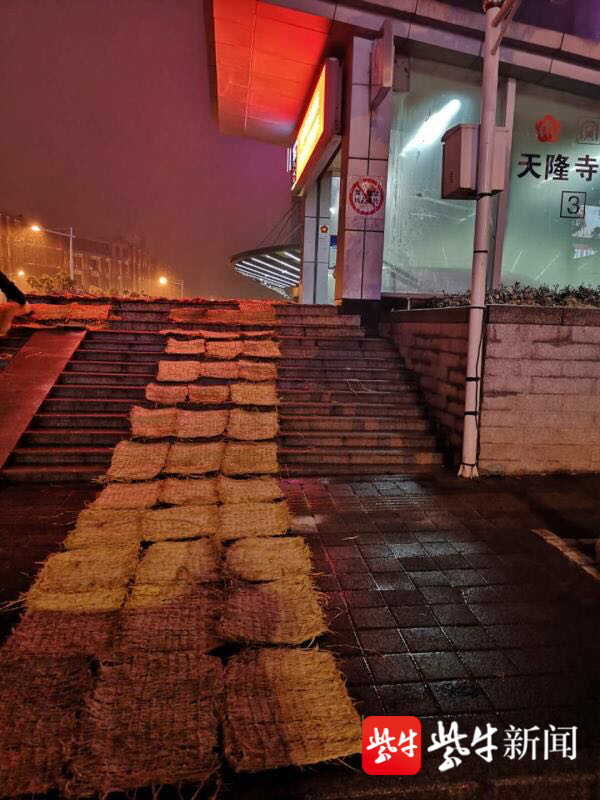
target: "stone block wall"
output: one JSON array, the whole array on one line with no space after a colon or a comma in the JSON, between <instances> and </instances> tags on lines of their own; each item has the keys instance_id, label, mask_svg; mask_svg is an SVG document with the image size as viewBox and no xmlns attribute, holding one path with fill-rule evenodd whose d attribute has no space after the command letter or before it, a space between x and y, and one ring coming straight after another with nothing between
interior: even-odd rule
<instances>
[{"instance_id":1,"label":"stone block wall","mask_svg":"<svg viewBox=\"0 0 600 800\"><path fill-rule=\"evenodd\" d=\"M535 474L557 472L600 472L600 309L514 306L490 306L488 316L483 371L480 429L480 474ZM384 315L380 324L380 334L392 338L409 368L414 372L441 439L456 463L462 443L468 315L467 308L454 308L395 312Z\"/></svg>"},{"instance_id":2,"label":"stone block wall","mask_svg":"<svg viewBox=\"0 0 600 800\"><path fill-rule=\"evenodd\" d=\"M414 372L422 395L427 405L430 417L434 421L441 444L445 447L450 461L456 462L462 446L462 440L468 320L468 308L449 308L391 312L383 316L380 325L380 334L394 341L408 368Z\"/></svg>"},{"instance_id":3,"label":"stone block wall","mask_svg":"<svg viewBox=\"0 0 600 800\"><path fill-rule=\"evenodd\" d=\"M513 306L492 306L489 310L482 399L480 467L482 473L511 474L600 471L600 309L560 308L536 308Z\"/></svg>"}]
</instances>

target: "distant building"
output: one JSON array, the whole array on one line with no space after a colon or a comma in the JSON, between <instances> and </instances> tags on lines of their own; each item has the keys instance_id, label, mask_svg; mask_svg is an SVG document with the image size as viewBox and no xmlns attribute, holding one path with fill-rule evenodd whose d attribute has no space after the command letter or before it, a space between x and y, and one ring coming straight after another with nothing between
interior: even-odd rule
<instances>
[{"instance_id":1,"label":"distant building","mask_svg":"<svg viewBox=\"0 0 600 800\"><path fill-rule=\"evenodd\" d=\"M73 241L73 272L75 288L105 294L130 294L165 295L164 288L158 284L159 274L172 273L171 268L151 258L142 240L119 237L112 240L85 238L75 235ZM35 232L22 215L16 215L0 211L0 269L19 285L24 291L28 291L42 280L52 284L56 288L62 288L69 276L69 237L41 230Z\"/></svg>"}]
</instances>

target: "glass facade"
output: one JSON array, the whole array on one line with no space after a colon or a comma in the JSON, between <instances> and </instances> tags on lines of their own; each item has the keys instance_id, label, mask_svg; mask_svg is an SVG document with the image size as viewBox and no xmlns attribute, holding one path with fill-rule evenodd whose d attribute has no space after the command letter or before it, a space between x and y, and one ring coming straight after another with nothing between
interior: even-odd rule
<instances>
[{"instance_id":1,"label":"glass facade","mask_svg":"<svg viewBox=\"0 0 600 800\"><path fill-rule=\"evenodd\" d=\"M443 64L411 59L411 80L409 93L396 93L390 140L382 292L426 292L459 291L469 286L475 210L473 201L441 200L442 137L448 129L459 124L477 124L479 119L481 73Z\"/></svg>"},{"instance_id":2,"label":"glass facade","mask_svg":"<svg viewBox=\"0 0 600 800\"><path fill-rule=\"evenodd\" d=\"M517 87L507 212L502 261L502 283L518 282L529 284L600 284L600 101L518 81ZM442 135L457 124L478 124L481 73L438 63L412 59L410 92L396 94L390 144L382 289L383 293L430 293L462 291L470 287L475 201L441 200ZM503 104L500 100L499 117L503 116Z\"/></svg>"}]
</instances>

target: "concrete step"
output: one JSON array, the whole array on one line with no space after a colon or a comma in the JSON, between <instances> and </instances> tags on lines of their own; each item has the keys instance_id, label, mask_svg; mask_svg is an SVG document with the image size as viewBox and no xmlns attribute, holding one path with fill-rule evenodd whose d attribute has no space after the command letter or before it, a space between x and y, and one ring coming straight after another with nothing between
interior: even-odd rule
<instances>
[{"instance_id":1,"label":"concrete step","mask_svg":"<svg viewBox=\"0 0 600 800\"><path fill-rule=\"evenodd\" d=\"M317 337L307 336L303 337L289 336L279 336L278 339L282 352L286 352L288 347L296 348L300 347L308 351L315 349L327 352L331 350L346 352L350 350L373 351L392 353L398 358L397 352L391 343L386 340L373 337L356 338L348 337L342 341L337 337Z\"/></svg>"},{"instance_id":2,"label":"concrete step","mask_svg":"<svg viewBox=\"0 0 600 800\"><path fill-rule=\"evenodd\" d=\"M442 464L442 456L430 448L408 447L392 449L388 448L381 449L371 448L346 448L314 447L309 450L305 448L296 448L280 447L278 451L279 460L283 464L305 464L309 463L324 464L367 464L371 465L388 464Z\"/></svg>"},{"instance_id":3,"label":"concrete step","mask_svg":"<svg viewBox=\"0 0 600 800\"><path fill-rule=\"evenodd\" d=\"M287 361L293 360L318 359L339 359L347 361L355 358L367 360L375 359L379 362L392 363L399 362L399 357L395 351L381 348L358 348L353 346L357 340L350 340L346 347L346 341L340 341L339 348L327 347L310 347L285 345L281 347L282 360Z\"/></svg>"},{"instance_id":4,"label":"concrete step","mask_svg":"<svg viewBox=\"0 0 600 800\"><path fill-rule=\"evenodd\" d=\"M313 358L301 356L291 358L286 356L278 360L279 367L283 369L293 368L297 370L306 368L331 369L343 369L353 371L357 369L366 369L379 368L383 369L401 367L402 363L396 360L392 360L386 357L381 357L377 354L371 355L351 353L345 356L327 355L318 355Z\"/></svg>"},{"instance_id":5,"label":"concrete step","mask_svg":"<svg viewBox=\"0 0 600 800\"><path fill-rule=\"evenodd\" d=\"M398 433L364 432L330 432L320 431L289 432L285 431L280 433L279 440L282 448L303 448L308 452L312 453L314 448L360 448L389 449L410 447L435 448L435 439L433 435L419 430L406 430Z\"/></svg>"},{"instance_id":6,"label":"concrete step","mask_svg":"<svg viewBox=\"0 0 600 800\"><path fill-rule=\"evenodd\" d=\"M83 413L70 412L66 413L39 413L35 415L31 423L31 430L75 429L80 430L86 428L94 429L123 430L129 431L129 418L128 413Z\"/></svg>"},{"instance_id":7,"label":"concrete step","mask_svg":"<svg viewBox=\"0 0 600 800\"><path fill-rule=\"evenodd\" d=\"M402 379L410 374L407 370L399 366L387 368L377 367L373 368L369 367L361 368L349 366L328 368L287 366L278 366L278 377L279 381L288 379L340 381L395 379Z\"/></svg>"},{"instance_id":8,"label":"concrete step","mask_svg":"<svg viewBox=\"0 0 600 800\"><path fill-rule=\"evenodd\" d=\"M128 415L132 406L138 402L127 399L93 399L73 397L61 398L47 398L42 405L41 412L45 414L57 414L71 417L75 414L81 414L108 413L113 414Z\"/></svg>"},{"instance_id":9,"label":"concrete step","mask_svg":"<svg viewBox=\"0 0 600 800\"><path fill-rule=\"evenodd\" d=\"M387 391L367 390L365 386L346 387L346 390L324 389L287 389L282 395L284 404L312 403L343 404L375 404L378 410L381 404L404 407L418 403L418 397L412 386L400 383L395 391Z\"/></svg>"},{"instance_id":10,"label":"concrete step","mask_svg":"<svg viewBox=\"0 0 600 800\"><path fill-rule=\"evenodd\" d=\"M106 350L108 344L118 352L125 351L131 352L160 353L164 352L165 346L165 337L159 337L160 341L141 341L134 339L125 341L115 340L105 340L85 339L79 349L80 352L99 350Z\"/></svg>"},{"instance_id":11,"label":"concrete step","mask_svg":"<svg viewBox=\"0 0 600 800\"><path fill-rule=\"evenodd\" d=\"M63 483L89 483L105 472L105 468L99 465L89 464L78 464L74 465L52 466L29 465L7 466L0 473L0 477L5 481L11 483L38 483L42 484Z\"/></svg>"},{"instance_id":12,"label":"concrete step","mask_svg":"<svg viewBox=\"0 0 600 800\"><path fill-rule=\"evenodd\" d=\"M414 476L427 475L439 472L442 468L437 464L400 464L396 463L388 464L352 464L348 463L340 464L324 464L316 463L292 464L282 463L281 468L282 477L302 477L306 478L315 477L337 477L341 476L354 477L393 475L400 477L405 476Z\"/></svg>"},{"instance_id":13,"label":"concrete step","mask_svg":"<svg viewBox=\"0 0 600 800\"><path fill-rule=\"evenodd\" d=\"M78 399L103 399L107 398L128 400L133 403L145 400L144 386L130 385L123 385L119 383L106 384L97 385L68 385L56 384L50 392L49 399L71 398Z\"/></svg>"},{"instance_id":14,"label":"concrete step","mask_svg":"<svg viewBox=\"0 0 600 800\"><path fill-rule=\"evenodd\" d=\"M114 349L106 348L107 349L95 348L86 350L79 348L74 355L72 361L106 361L115 360L127 362L142 363L149 363L153 364L155 369L158 362L162 355L162 352L143 350Z\"/></svg>"},{"instance_id":15,"label":"concrete step","mask_svg":"<svg viewBox=\"0 0 600 800\"><path fill-rule=\"evenodd\" d=\"M128 426L119 429L101 428L91 428L77 429L69 426L67 430L57 429L31 429L25 432L20 441L20 446L27 447L57 447L69 445L73 446L114 447L123 439L128 437L130 432Z\"/></svg>"},{"instance_id":16,"label":"concrete step","mask_svg":"<svg viewBox=\"0 0 600 800\"><path fill-rule=\"evenodd\" d=\"M398 392L407 387L414 389L414 384L410 383L407 377L399 377L395 379L386 380L354 379L349 377L336 379L300 378L281 378L277 381L279 392L286 395L293 390L317 391L321 390L373 392Z\"/></svg>"},{"instance_id":17,"label":"concrete step","mask_svg":"<svg viewBox=\"0 0 600 800\"><path fill-rule=\"evenodd\" d=\"M29 465L34 464L41 465L90 464L109 465L112 455L113 447L23 447L19 445L12 453L9 462L9 466Z\"/></svg>"},{"instance_id":18,"label":"concrete step","mask_svg":"<svg viewBox=\"0 0 600 800\"><path fill-rule=\"evenodd\" d=\"M292 415L280 414L280 427L281 435L294 432L362 432L393 433L409 431L429 431L429 424L423 415L378 418L377 416L340 416L336 417L328 415L319 416L315 415Z\"/></svg>"},{"instance_id":19,"label":"concrete step","mask_svg":"<svg viewBox=\"0 0 600 800\"><path fill-rule=\"evenodd\" d=\"M281 415L301 415L325 417L335 417L344 416L353 417L357 416L376 417L405 417L422 416L421 408L413 404L403 406L396 404L370 404L357 402L347 403L313 402L302 403L288 402L284 396L280 408Z\"/></svg>"},{"instance_id":20,"label":"concrete step","mask_svg":"<svg viewBox=\"0 0 600 800\"><path fill-rule=\"evenodd\" d=\"M106 385L111 386L120 385L119 382L123 381L130 387L137 386L141 386L145 387L154 377L152 373L145 374L96 371L88 371L80 372L68 371L62 373L60 377L57 385L89 385L99 386Z\"/></svg>"},{"instance_id":21,"label":"concrete step","mask_svg":"<svg viewBox=\"0 0 600 800\"><path fill-rule=\"evenodd\" d=\"M97 372L119 374L119 380L124 375L143 375L152 380L156 373L156 362L136 362L114 361L84 360L79 361L71 360L66 367L66 371L72 373L93 373Z\"/></svg>"}]
</instances>

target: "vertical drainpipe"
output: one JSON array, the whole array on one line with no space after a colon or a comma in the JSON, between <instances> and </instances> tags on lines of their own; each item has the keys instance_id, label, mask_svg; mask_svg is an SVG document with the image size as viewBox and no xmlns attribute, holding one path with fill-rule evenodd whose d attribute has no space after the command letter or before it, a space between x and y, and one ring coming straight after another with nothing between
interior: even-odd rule
<instances>
[{"instance_id":1,"label":"vertical drainpipe","mask_svg":"<svg viewBox=\"0 0 600 800\"><path fill-rule=\"evenodd\" d=\"M484 0L483 5L485 16L485 33L478 156L476 213L468 335L462 460L458 475L470 479L478 477L478 453L484 322L487 266L490 240L489 231L491 211L491 182L496 121L499 63L499 47L494 48L494 33L493 22L498 9L503 5L504 0Z\"/></svg>"}]
</instances>

